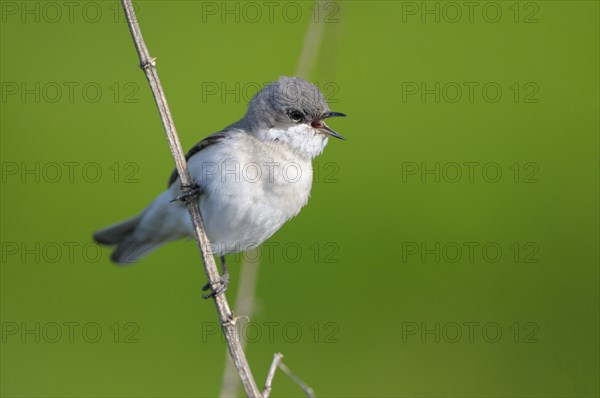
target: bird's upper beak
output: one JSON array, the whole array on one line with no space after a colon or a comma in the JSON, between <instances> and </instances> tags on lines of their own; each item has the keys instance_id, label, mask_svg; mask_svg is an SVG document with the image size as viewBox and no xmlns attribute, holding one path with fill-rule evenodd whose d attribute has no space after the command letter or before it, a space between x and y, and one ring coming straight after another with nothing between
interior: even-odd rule
<instances>
[{"instance_id":1,"label":"bird's upper beak","mask_svg":"<svg viewBox=\"0 0 600 398\"><path fill-rule=\"evenodd\" d=\"M329 111L331 112L327 112L321 116L320 120L313 121L311 124L312 127L322 132L339 139L344 140L346 139L342 136L325 124L324 119L332 117L344 117L348 116L339 112L335 112Z\"/></svg>"}]
</instances>

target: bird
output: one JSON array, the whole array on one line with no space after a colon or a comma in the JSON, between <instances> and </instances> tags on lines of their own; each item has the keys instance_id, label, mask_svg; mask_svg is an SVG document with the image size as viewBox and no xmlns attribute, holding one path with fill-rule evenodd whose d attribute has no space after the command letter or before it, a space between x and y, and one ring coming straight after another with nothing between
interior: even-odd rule
<instances>
[{"instance_id":1,"label":"bird","mask_svg":"<svg viewBox=\"0 0 600 398\"><path fill-rule=\"evenodd\" d=\"M220 257L225 289L229 281L224 255L246 251L259 246L299 212L307 204L313 183L312 160L322 153L330 137L346 140L325 123L325 119L347 116L343 113L332 111L318 87L302 78L281 76L278 80L266 84L250 101L246 113L240 120L201 140L188 151L185 157L190 175L193 179L205 230L213 253ZM131 264L164 244L178 239L195 237L192 221L185 203L186 187L182 187L178 173L176 169L170 175L167 188L136 216L101 229L92 235L96 242L113 248L110 259L117 264Z\"/></svg>"}]
</instances>

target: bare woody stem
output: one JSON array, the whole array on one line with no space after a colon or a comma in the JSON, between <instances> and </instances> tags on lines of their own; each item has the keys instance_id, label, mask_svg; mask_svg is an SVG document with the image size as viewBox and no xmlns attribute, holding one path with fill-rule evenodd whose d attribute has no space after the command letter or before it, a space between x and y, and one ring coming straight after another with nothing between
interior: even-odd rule
<instances>
[{"instance_id":1,"label":"bare woody stem","mask_svg":"<svg viewBox=\"0 0 600 398\"><path fill-rule=\"evenodd\" d=\"M193 183L188 170L186 161L164 93L156 69L155 59L150 56L141 33L131 0L121 0L133 40L140 60L140 64L145 74L156 102L178 173L183 187L191 187ZM234 318L224 293L214 295L214 300L229 352L240 377L245 392L248 397L262 397L261 391L259 390L253 377L238 336ZM214 291L219 285L220 278L204 228L198 202L192 198L192 200L187 200L186 204L192 220L196 236L197 243L200 251L209 284Z\"/></svg>"}]
</instances>

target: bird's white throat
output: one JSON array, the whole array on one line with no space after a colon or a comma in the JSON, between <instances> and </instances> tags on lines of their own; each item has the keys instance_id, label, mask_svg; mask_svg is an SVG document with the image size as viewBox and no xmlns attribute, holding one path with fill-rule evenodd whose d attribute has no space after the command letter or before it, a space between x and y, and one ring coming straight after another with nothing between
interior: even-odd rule
<instances>
[{"instance_id":1,"label":"bird's white throat","mask_svg":"<svg viewBox=\"0 0 600 398\"><path fill-rule=\"evenodd\" d=\"M312 159L322 153L328 141L328 136L305 124L299 124L286 129L272 128L260 131L256 136L259 140L267 142L277 142L287 147L294 152L304 158Z\"/></svg>"}]
</instances>

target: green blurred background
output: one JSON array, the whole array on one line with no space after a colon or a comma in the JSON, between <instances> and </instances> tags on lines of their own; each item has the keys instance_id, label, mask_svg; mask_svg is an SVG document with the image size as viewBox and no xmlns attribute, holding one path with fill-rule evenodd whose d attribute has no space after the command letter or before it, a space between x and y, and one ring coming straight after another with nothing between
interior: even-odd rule
<instances>
[{"instance_id":1,"label":"green blurred background","mask_svg":"<svg viewBox=\"0 0 600 398\"><path fill-rule=\"evenodd\" d=\"M241 117L255 88L282 75L293 75L312 19L324 22L323 38L309 79L322 87L333 109L351 115L330 124L349 139L331 142L315 167L319 171L308 207L269 240L270 249L260 251L256 309L247 330L249 362L261 386L274 352L285 353L285 362L316 390L317 396L490 397L595 397L599 395L598 151L599 113L599 7L597 1L459 2L342 1L335 3L145 1L136 3L142 30L151 54L158 57L158 68L184 148ZM8 397L201 397L218 395L226 356L225 346L217 332L214 305L200 298L205 278L193 240L172 243L130 267L116 267L89 241L93 230L137 213L163 189L173 164L161 125L118 2L73 2L1 1L1 154L2 158L1 231L1 395ZM302 392L285 375L277 374L272 396L302 396ZM228 295L234 303L242 258L230 255L232 282Z\"/></svg>"}]
</instances>

